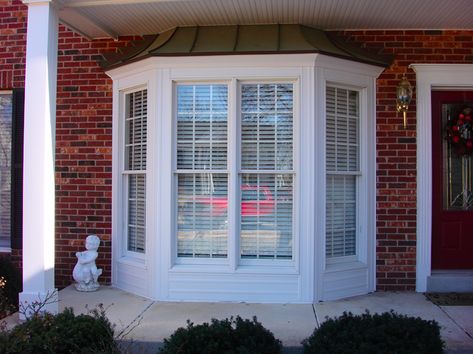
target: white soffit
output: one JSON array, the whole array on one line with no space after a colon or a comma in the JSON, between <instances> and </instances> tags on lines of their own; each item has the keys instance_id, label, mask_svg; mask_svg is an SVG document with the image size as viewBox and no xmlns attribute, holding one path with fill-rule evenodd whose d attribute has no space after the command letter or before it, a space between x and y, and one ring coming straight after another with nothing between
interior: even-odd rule
<instances>
[{"instance_id":1,"label":"white soffit","mask_svg":"<svg viewBox=\"0 0 473 354\"><path fill-rule=\"evenodd\" d=\"M276 23L285 24L300 24L326 30L353 29L473 29L473 0L430 0L426 1L414 0L242 0L56 0L60 10L60 18L62 22L79 32L91 38L112 37L127 35L139 35L160 33L176 26L186 26L264 24Z\"/></svg>"}]
</instances>

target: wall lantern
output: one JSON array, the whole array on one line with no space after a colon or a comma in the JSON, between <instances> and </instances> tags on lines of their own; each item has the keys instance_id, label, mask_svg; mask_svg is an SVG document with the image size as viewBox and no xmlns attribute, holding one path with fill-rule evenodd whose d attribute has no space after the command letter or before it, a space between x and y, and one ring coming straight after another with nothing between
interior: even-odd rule
<instances>
[{"instance_id":1,"label":"wall lantern","mask_svg":"<svg viewBox=\"0 0 473 354\"><path fill-rule=\"evenodd\" d=\"M398 85L396 89L396 104L397 112L403 112L403 126L405 130L407 127L407 114L408 106L410 103L412 98L413 92L412 86L407 79L405 75L404 75Z\"/></svg>"}]
</instances>

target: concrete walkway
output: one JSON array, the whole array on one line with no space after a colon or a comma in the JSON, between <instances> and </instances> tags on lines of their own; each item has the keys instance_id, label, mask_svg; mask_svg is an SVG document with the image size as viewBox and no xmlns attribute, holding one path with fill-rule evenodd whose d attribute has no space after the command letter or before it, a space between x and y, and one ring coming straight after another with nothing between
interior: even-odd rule
<instances>
[{"instance_id":1,"label":"concrete walkway","mask_svg":"<svg viewBox=\"0 0 473 354\"><path fill-rule=\"evenodd\" d=\"M350 311L356 314L364 313L367 308L371 313L379 313L392 310L399 313L437 321L441 327L441 335L447 346L447 353L464 354L473 354L473 306L437 306L426 300L422 293L405 293L381 292L342 300L311 304L271 304L156 302L109 287L102 287L99 291L91 293L79 293L71 286L59 292L60 308L73 307L76 314L84 313L100 304L106 308L108 317L116 326L116 333L133 342L128 348L130 352L141 353L155 353L164 339L174 332L178 327L185 326L188 319L197 324L210 321L211 318L221 319L238 315L246 319L256 316L260 322L282 341L287 353L302 353L300 343L312 333L313 329L329 317L339 316L345 311Z\"/></svg>"}]
</instances>

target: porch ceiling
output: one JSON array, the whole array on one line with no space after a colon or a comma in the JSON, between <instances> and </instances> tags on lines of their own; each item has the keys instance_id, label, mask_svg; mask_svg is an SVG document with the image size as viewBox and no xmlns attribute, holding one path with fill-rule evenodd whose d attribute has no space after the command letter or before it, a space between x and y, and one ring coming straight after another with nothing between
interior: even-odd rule
<instances>
[{"instance_id":1,"label":"porch ceiling","mask_svg":"<svg viewBox=\"0 0 473 354\"><path fill-rule=\"evenodd\" d=\"M234 25L279 23L282 24L300 24L327 30L354 29L473 29L473 0L431 0L427 1L397 0L234 0L53 0L59 7L60 20L65 24L90 38L115 37L126 35L143 35L161 33L174 27L181 26ZM34 1L24 0L25 3Z\"/></svg>"}]
</instances>

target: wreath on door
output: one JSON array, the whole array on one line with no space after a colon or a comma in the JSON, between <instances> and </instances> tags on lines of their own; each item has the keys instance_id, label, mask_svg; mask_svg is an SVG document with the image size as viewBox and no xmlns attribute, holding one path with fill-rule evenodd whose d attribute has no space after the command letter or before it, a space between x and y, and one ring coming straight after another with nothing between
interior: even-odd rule
<instances>
[{"instance_id":1,"label":"wreath on door","mask_svg":"<svg viewBox=\"0 0 473 354\"><path fill-rule=\"evenodd\" d=\"M446 131L446 138L455 153L460 156L471 155L473 151L473 123L472 108L469 107L465 108L459 113L455 115L450 119L448 121L445 129Z\"/></svg>"}]
</instances>

